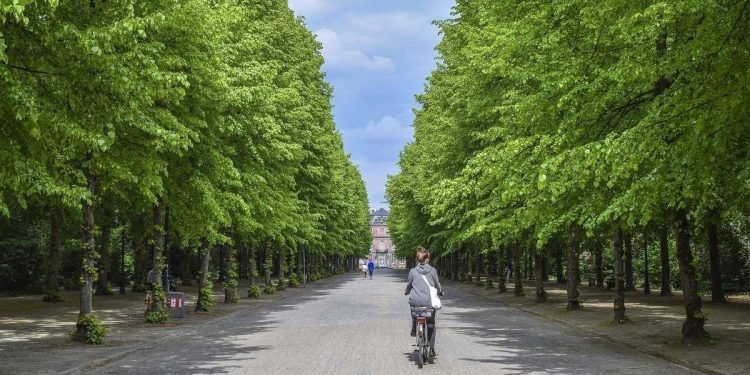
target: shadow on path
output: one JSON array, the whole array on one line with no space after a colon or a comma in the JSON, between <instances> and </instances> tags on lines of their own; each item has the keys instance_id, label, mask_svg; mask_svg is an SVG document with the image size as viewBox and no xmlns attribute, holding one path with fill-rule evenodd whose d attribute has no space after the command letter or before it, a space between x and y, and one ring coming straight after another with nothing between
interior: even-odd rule
<instances>
[{"instance_id":1,"label":"shadow on path","mask_svg":"<svg viewBox=\"0 0 750 375\"><path fill-rule=\"evenodd\" d=\"M310 284L305 288L288 289L277 294L263 297L277 300L252 308L244 309L193 328L183 334L147 346L95 369L95 373L116 373L161 374L208 373L213 374L235 372L249 361L256 359L257 353L273 348L265 345L243 345L243 340L249 336L265 332L270 332L289 322L278 321L271 318L274 314L297 309L309 302L324 298L333 290L338 288L350 278L349 273L340 276Z\"/></svg>"}]
</instances>

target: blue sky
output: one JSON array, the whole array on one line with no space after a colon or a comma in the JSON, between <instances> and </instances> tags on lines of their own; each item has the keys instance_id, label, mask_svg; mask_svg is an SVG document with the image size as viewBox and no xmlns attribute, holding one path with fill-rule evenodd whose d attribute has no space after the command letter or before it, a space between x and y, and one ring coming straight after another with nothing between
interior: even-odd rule
<instances>
[{"instance_id":1,"label":"blue sky","mask_svg":"<svg viewBox=\"0 0 750 375\"><path fill-rule=\"evenodd\" d=\"M290 7L299 15L304 17L308 27L323 45L323 52L326 62L324 66L328 81L334 86L334 115L339 131L343 134L345 150L352 155L352 160L359 166L366 184L371 208L386 208L384 193L387 175L397 173L399 151L413 136L411 125L413 120L414 96L423 91L425 79L436 65L434 47L439 41L438 31L431 21L449 18L454 0L289 0Z\"/></svg>"}]
</instances>

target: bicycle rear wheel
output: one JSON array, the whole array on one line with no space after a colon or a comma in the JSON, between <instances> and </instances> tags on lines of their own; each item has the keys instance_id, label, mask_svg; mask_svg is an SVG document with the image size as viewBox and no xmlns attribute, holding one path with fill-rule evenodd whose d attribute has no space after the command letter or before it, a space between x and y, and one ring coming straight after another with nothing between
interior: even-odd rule
<instances>
[{"instance_id":1,"label":"bicycle rear wheel","mask_svg":"<svg viewBox=\"0 0 750 375\"><path fill-rule=\"evenodd\" d=\"M426 342L424 328L423 324L419 324L418 328L417 349L417 362L418 368L422 368L424 364L425 360L424 352L426 347Z\"/></svg>"},{"instance_id":2,"label":"bicycle rear wheel","mask_svg":"<svg viewBox=\"0 0 750 375\"><path fill-rule=\"evenodd\" d=\"M420 337L418 340L418 349L416 353L417 355L417 362L418 368L422 368L424 364L424 355L423 355L425 343L424 342L424 338Z\"/></svg>"}]
</instances>

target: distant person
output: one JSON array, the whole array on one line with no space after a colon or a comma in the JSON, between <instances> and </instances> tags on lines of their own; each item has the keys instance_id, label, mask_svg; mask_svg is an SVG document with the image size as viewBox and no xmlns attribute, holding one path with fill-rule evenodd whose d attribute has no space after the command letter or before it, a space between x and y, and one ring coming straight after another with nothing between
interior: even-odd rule
<instances>
[{"instance_id":1,"label":"distant person","mask_svg":"<svg viewBox=\"0 0 750 375\"><path fill-rule=\"evenodd\" d=\"M367 268L371 281L372 279L372 277L375 266L373 261L370 259L367 264Z\"/></svg>"},{"instance_id":2,"label":"distant person","mask_svg":"<svg viewBox=\"0 0 750 375\"><path fill-rule=\"evenodd\" d=\"M367 264L364 262L363 261L360 268L363 275L363 279L365 279L367 278L368 270Z\"/></svg>"},{"instance_id":3,"label":"distant person","mask_svg":"<svg viewBox=\"0 0 750 375\"><path fill-rule=\"evenodd\" d=\"M437 270L428 264L429 254L425 248L419 246L416 254L418 265L409 271L405 294L409 296L408 301L411 307L432 307L430 287L436 288L439 296L443 296L442 288L438 277ZM432 325L432 329L428 329L428 339L430 343L430 356L436 356L435 349L435 334L436 328L435 323L436 311L428 321L428 325ZM416 336L416 316L411 316L412 321L411 336Z\"/></svg>"}]
</instances>

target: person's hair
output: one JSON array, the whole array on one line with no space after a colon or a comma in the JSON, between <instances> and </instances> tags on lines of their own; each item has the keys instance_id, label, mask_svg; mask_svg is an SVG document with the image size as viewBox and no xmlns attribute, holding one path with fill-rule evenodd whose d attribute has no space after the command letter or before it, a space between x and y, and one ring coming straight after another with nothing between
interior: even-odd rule
<instances>
[{"instance_id":1,"label":"person's hair","mask_svg":"<svg viewBox=\"0 0 750 375\"><path fill-rule=\"evenodd\" d=\"M429 252L423 247L418 245L416 255L417 260L419 263L423 263L429 259Z\"/></svg>"}]
</instances>

